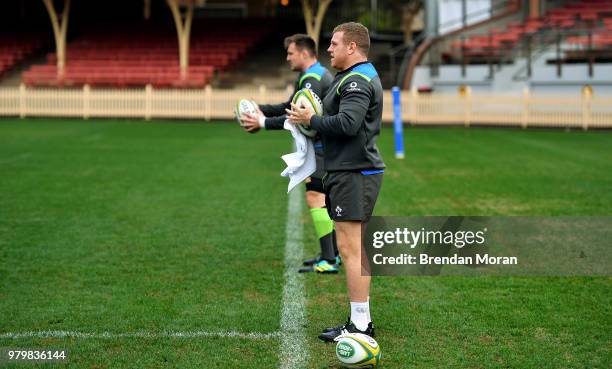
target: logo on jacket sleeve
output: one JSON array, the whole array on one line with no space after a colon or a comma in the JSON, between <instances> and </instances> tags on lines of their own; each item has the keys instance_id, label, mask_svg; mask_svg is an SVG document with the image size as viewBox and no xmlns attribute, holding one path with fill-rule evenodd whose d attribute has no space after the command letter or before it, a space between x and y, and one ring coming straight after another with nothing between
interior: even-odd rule
<instances>
[{"instance_id":1,"label":"logo on jacket sleeve","mask_svg":"<svg viewBox=\"0 0 612 369\"><path fill-rule=\"evenodd\" d=\"M362 90L358 87L357 86L357 82L354 81L350 83L348 88L346 90L347 92L360 91Z\"/></svg>"}]
</instances>

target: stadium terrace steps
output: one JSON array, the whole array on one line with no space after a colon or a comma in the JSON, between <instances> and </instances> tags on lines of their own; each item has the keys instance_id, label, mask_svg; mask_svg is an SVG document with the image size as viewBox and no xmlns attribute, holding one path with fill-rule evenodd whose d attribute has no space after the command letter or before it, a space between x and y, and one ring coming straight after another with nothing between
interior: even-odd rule
<instances>
[{"instance_id":1,"label":"stadium terrace steps","mask_svg":"<svg viewBox=\"0 0 612 369\"><path fill-rule=\"evenodd\" d=\"M23 34L0 35L0 77L4 76L26 58L42 49L47 43L40 34L32 33L21 33Z\"/></svg>"},{"instance_id":2,"label":"stadium terrace steps","mask_svg":"<svg viewBox=\"0 0 612 369\"><path fill-rule=\"evenodd\" d=\"M122 87L150 85L161 87L204 87L213 77L214 67L205 65L189 67L188 73L182 77L178 66L122 65L106 65L101 63L90 65L68 64L65 68L63 76L59 76L56 65L44 65L34 66L22 75L23 81L26 85L49 86L75 86L84 85Z\"/></svg>"},{"instance_id":3,"label":"stadium terrace steps","mask_svg":"<svg viewBox=\"0 0 612 369\"><path fill-rule=\"evenodd\" d=\"M218 80L217 86L223 88L256 88L260 86L264 86L269 89L285 89L288 85L292 86L298 73L291 71L286 61L286 53L282 46L282 40L278 41L268 42L261 45L256 52L252 53L248 58L243 59L237 67L227 73L223 74Z\"/></svg>"},{"instance_id":4,"label":"stadium terrace steps","mask_svg":"<svg viewBox=\"0 0 612 369\"><path fill-rule=\"evenodd\" d=\"M478 64L490 62L496 62L504 57L508 52L514 48L523 40L543 30L572 30L577 29L592 30L593 34L591 41L591 46L598 48L608 47L612 45L612 2L604 0L586 0L581 2L568 4L562 7L549 10L543 17L535 18L528 18L523 22L511 22L505 28L492 30L487 35L474 35L462 40L458 39L450 41L450 49L443 54L444 59L449 62L460 60L463 55L467 62ZM568 37L567 42L578 47L586 47L589 41L587 36L577 36L575 37Z\"/></svg>"},{"instance_id":5,"label":"stadium terrace steps","mask_svg":"<svg viewBox=\"0 0 612 369\"><path fill-rule=\"evenodd\" d=\"M260 41L268 31L267 27L254 28L248 25L218 25L214 28L197 28L194 23L190 44L189 67L186 73L182 75L179 66L179 52L174 30L147 26L127 26L115 28L109 32L105 30L94 31L68 43L66 55L66 66L63 74L59 74L56 66L57 58L55 53L47 53L46 64L33 66L22 74L22 81L29 86L81 86L87 84L93 86L118 87L143 86L150 84L155 87L177 87L200 88L210 83L214 77L228 71L247 55L250 49Z\"/></svg>"}]
</instances>

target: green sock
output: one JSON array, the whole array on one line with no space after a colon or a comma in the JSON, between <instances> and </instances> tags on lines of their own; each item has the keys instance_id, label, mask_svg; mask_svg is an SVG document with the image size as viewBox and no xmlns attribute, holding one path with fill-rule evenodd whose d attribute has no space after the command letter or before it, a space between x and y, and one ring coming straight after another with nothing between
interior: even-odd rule
<instances>
[{"instance_id":1,"label":"green sock","mask_svg":"<svg viewBox=\"0 0 612 369\"><path fill-rule=\"evenodd\" d=\"M333 222L327 212L326 208L312 208L310 210L317 236L319 239L321 250L321 257L329 262L335 262L335 256L332 232L333 230Z\"/></svg>"}]
</instances>

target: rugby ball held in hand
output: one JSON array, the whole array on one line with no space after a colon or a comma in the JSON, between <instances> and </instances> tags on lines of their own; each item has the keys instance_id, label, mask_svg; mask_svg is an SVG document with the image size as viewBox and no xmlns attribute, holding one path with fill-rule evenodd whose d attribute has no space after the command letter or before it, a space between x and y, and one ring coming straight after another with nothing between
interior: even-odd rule
<instances>
[{"instance_id":1,"label":"rugby ball held in hand","mask_svg":"<svg viewBox=\"0 0 612 369\"><path fill-rule=\"evenodd\" d=\"M323 112L323 107L321 99L311 90L306 88L297 91L292 100L293 104L301 108L306 108L314 114L320 116ZM306 136L311 138L316 136L317 132L308 126L305 126L301 124L296 125L300 131Z\"/></svg>"},{"instance_id":2,"label":"rugby ball held in hand","mask_svg":"<svg viewBox=\"0 0 612 369\"><path fill-rule=\"evenodd\" d=\"M244 99L240 99L236 104L234 112L238 123L242 125L241 121L240 121L242 116L247 113L252 114L256 114L258 109L258 105L252 100Z\"/></svg>"},{"instance_id":3,"label":"rugby ball held in hand","mask_svg":"<svg viewBox=\"0 0 612 369\"><path fill-rule=\"evenodd\" d=\"M367 335L359 333L350 333L338 337L336 347L336 355L344 368L375 368L380 364L381 358L381 352L380 347L376 341L371 337Z\"/></svg>"}]
</instances>

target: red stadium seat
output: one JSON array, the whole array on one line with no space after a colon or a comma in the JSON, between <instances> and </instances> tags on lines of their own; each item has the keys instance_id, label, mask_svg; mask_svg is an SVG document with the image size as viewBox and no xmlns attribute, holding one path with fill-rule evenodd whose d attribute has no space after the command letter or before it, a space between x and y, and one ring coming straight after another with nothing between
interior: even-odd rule
<instances>
[{"instance_id":1,"label":"red stadium seat","mask_svg":"<svg viewBox=\"0 0 612 369\"><path fill-rule=\"evenodd\" d=\"M181 76L179 65L179 54L175 32L156 27L131 26L91 33L68 44L65 71L62 77L57 74L55 53L47 54L47 64L34 66L22 74L24 83L30 85L59 86L70 85L75 86L87 84L94 86L114 86L119 87L152 85L158 87L181 87L192 88L205 86L216 73L223 73L237 63L260 38L267 32L266 27L253 28L249 26L219 24L210 28L193 28L190 47L189 68L185 77Z\"/></svg>"},{"instance_id":2,"label":"red stadium seat","mask_svg":"<svg viewBox=\"0 0 612 369\"><path fill-rule=\"evenodd\" d=\"M487 35L473 35L461 40L453 40L450 44L450 51L443 54L448 58L457 59L462 55L478 62L488 62L510 50L523 39L544 30L557 30L562 29L566 30L581 29L583 34L590 29L592 33L591 46L596 47L608 47L610 38L609 33L612 28L612 1L602 0L586 0L581 2L570 3L562 7L551 9L542 17L528 18L523 22L516 21L508 23L505 30L491 30ZM587 36L574 36L566 38L569 44L584 46L589 42Z\"/></svg>"}]
</instances>

